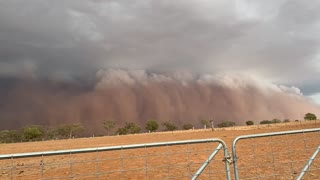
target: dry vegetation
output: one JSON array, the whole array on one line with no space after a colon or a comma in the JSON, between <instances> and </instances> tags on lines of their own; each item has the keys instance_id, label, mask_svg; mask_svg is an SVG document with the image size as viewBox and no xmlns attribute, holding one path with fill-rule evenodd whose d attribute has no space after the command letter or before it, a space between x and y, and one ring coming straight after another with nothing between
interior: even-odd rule
<instances>
[{"instance_id":1,"label":"dry vegetation","mask_svg":"<svg viewBox=\"0 0 320 180\"><path fill-rule=\"evenodd\" d=\"M70 175L70 161L72 161L72 176L76 179L95 179L98 171L100 179L146 179L164 179L168 177L171 179L189 179L217 146L217 142L208 144L202 144L129 150L113 152L104 152L85 154L18 159L8 160L0 160L0 179L10 179L11 172L8 168L11 164L14 166L13 179L40 179L43 171L43 177L50 179L55 178L67 179ZM296 136L290 136L271 138L261 138L248 141L239 142L239 149L238 153L239 159L240 176L242 179L262 176L261 179L292 179L299 174L301 169L320 143L320 133L311 133L310 135ZM213 138L221 138L227 143L230 154L231 152L231 144L234 138L240 135L261 133L320 127L320 123L316 124L314 122L302 123L291 122L278 124L215 129L215 132L210 129L167 132L121 136L112 136L63 140L37 142L8 144L0 144L0 154L5 154L82 148L112 146L119 145L168 141ZM199 179L207 179L210 177L214 179L225 179L225 173L222 150ZM315 169L308 174L309 179L317 179L320 175L320 160L316 160L313 166ZM46 162L42 172L41 161ZM145 164L148 164L148 174L146 175ZM122 172L122 167L126 171ZM230 169L233 170L233 164ZM266 175L274 175L269 177Z\"/></svg>"}]
</instances>

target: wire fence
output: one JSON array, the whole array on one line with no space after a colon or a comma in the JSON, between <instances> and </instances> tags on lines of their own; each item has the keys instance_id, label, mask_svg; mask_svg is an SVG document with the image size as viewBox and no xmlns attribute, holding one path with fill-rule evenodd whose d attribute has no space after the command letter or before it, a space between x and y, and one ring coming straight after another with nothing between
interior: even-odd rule
<instances>
[{"instance_id":1,"label":"wire fence","mask_svg":"<svg viewBox=\"0 0 320 180\"><path fill-rule=\"evenodd\" d=\"M0 179L33 179L49 180L60 179L156 179L225 179L231 179L229 163L226 161L229 157L226 145L222 140L216 139L203 139L201 140L177 141L172 142L130 145L99 148L80 149L60 151L54 151L18 154L6 155L0 155L1 174Z\"/></svg>"},{"instance_id":2,"label":"wire fence","mask_svg":"<svg viewBox=\"0 0 320 180\"><path fill-rule=\"evenodd\" d=\"M301 179L302 177L306 179L320 179L320 157L317 156L320 150L320 129L309 129L307 130L301 130L281 132L240 136L234 140L232 150L233 150L234 168L235 179Z\"/></svg>"},{"instance_id":3,"label":"wire fence","mask_svg":"<svg viewBox=\"0 0 320 180\"><path fill-rule=\"evenodd\" d=\"M232 159L229 155L226 144L221 139L206 139L130 145L94 148L54 151L27 153L4 155L0 155L0 180L26 179L30 180L39 179L44 180L67 179L79 180L90 179L187 179L231 179L230 167L233 161L234 175L234 179L320 179L320 128L315 129L310 129L240 136L233 141L232 148Z\"/></svg>"}]
</instances>

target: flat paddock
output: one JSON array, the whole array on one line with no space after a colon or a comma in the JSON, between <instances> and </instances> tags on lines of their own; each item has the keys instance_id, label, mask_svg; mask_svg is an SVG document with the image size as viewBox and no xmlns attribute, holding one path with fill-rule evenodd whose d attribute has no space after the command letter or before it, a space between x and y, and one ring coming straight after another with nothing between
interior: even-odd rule
<instances>
[{"instance_id":1,"label":"flat paddock","mask_svg":"<svg viewBox=\"0 0 320 180\"><path fill-rule=\"evenodd\" d=\"M6 160L0 160L0 179L21 179L40 179L42 176L45 179L66 179L71 176L75 179L167 179L188 179L192 176L218 145L218 143L205 143L203 144L197 144L170 146L103 152L64 155ZM319 128L320 124L308 123L293 123L245 127L235 127L211 130L212 129L165 132L120 136L111 136L62 140L9 144L0 144L0 154L5 154L72 149L101 147L121 145L149 143L184 140L219 138L226 142L230 153L232 141L238 136L242 135L303 129L312 128ZM318 132L317 134L303 135L304 136L290 135L282 137L260 138L239 142L238 152L239 160L239 170L241 179L292 179L300 173L300 169L306 164L306 160L311 157L315 146L319 145L320 136ZM204 172L199 179L225 179L225 166L223 162L223 151L220 151ZM319 172L319 159L312 166L315 170L308 173L306 177L313 179L317 176L316 172ZM10 166L14 167L12 174L11 173ZM305 139L311 139L309 142ZM281 173L286 175L280 176Z\"/></svg>"}]
</instances>

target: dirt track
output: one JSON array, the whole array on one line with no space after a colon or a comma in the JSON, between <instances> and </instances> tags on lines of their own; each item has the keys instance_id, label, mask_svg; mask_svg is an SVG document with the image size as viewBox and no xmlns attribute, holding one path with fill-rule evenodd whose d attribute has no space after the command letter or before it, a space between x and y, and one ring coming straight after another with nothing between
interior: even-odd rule
<instances>
[{"instance_id":1,"label":"dirt track","mask_svg":"<svg viewBox=\"0 0 320 180\"><path fill-rule=\"evenodd\" d=\"M68 179L72 173L73 179L95 179L98 177L101 179L147 179L164 179L170 177L170 179L189 179L192 174L196 171L207 158L213 150L217 147L217 143L208 144L166 147L143 149L137 149L119 152L90 153L85 155L59 156L33 158L24 159L4 160L0 161L0 179L10 179L11 171L8 167L13 164L15 168L13 172L13 179L40 179L43 173L44 178L60 177L60 179ZM230 153L232 140L239 135L263 133L269 132L320 127L320 123L316 124L312 123L289 123L282 124L246 127L235 127L223 129L194 130L132 135L74 139L10 144L0 144L0 154L4 154L69 149L99 147L120 145L195 139L220 138L226 142ZM239 164L245 173L240 173L241 177L247 177L246 174L251 174L253 177L262 176L261 179L292 179L298 174L308 158L312 155L314 147L320 144L319 141L314 141L314 139L320 139L319 133L310 135L309 139L312 139L306 148L302 148L301 142L308 142L304 139L300 142L289 143L285 148L282 142L291 142L291 137L268 139L257 139L251 142L245 142L238 144L244 147L238 151ZM225 179L225 172L222 153L221 151L199 179ZM309 179L318 179L320 175L313 172L320 172L319 168L320 164L318 160L315 163L316 170L308 175ZM41 164L42 161L46 163L43 170ZM271 140L277 146L271 147ZM70 158L72 161L72 170L70 170ZM286 175L280 175L279 171L284 172ZM148 163L148 172L144 169ZM291 136L295 139L300 139L300 137ZM260 144L260 146L252 146L252 144ZM267 178L266 174L274 175ZM277 162L277 158L281 159L280 163ZM258 163L261 167L257 168ZM306 154L302 158L302 154ZM92 174L88 176L84 175Z\"/></svg>"}]
</instances>

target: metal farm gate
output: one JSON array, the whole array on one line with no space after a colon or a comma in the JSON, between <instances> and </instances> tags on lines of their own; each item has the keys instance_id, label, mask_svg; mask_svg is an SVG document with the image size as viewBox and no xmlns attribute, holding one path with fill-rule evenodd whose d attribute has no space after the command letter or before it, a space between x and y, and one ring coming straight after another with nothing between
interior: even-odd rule
<instances>
[{"instance_id":1,"label":"metal farm gate","mask_svg":"<svg viewBox=\"0 0 320 180\"><path fill-rule=\"evenodd\" d=\"M311 129L288 131L270 133L247 135L237 137L233 142L232 147L232 153L234 165L234 173L235 179L302 179L303 177L307 179L320 179L320 158L316 158L320 150L320 128L315 129Z\"/></svg>"},{"instance_id":2,"label":"metal farm gate","mask_svg":"<svg viewBox=\"0 0 320 180\"><path fill-rule=\"evenodd\" d=\"M226 143L218 138L143 144L94 148L52 151L27 153L0 155L0 179L16 179L20 180L28 179L32 180L37 179L45 180L62 179L71 179L75 180L84 179L180 179L254 179L320 179L320 158L316 158L320 151L320 128L312 129L289 131L239 136L233 141L232 148L232 156L229 155ZM230 170L231 165L234 169L234 175Z\"/></svg>"},{"instance_id":3,"label":"metal farm gate","mask_svg":"<svg viewBox=\"0 0 320 180\"><path fill-rule=\"evenodd\" d=\"M45 180L60 179L157 179L195 179L199 178L204 179L231 179L230 167L228 161L230 158L226 145L222 140L214 138L215 139L206 139L143 144L95 148L53 151L16 154L0 155L0 179L28 179L32 180L37 179ZM226 156L226 161L220 161L225 159Z\"/></svg>"}]
</instances>

